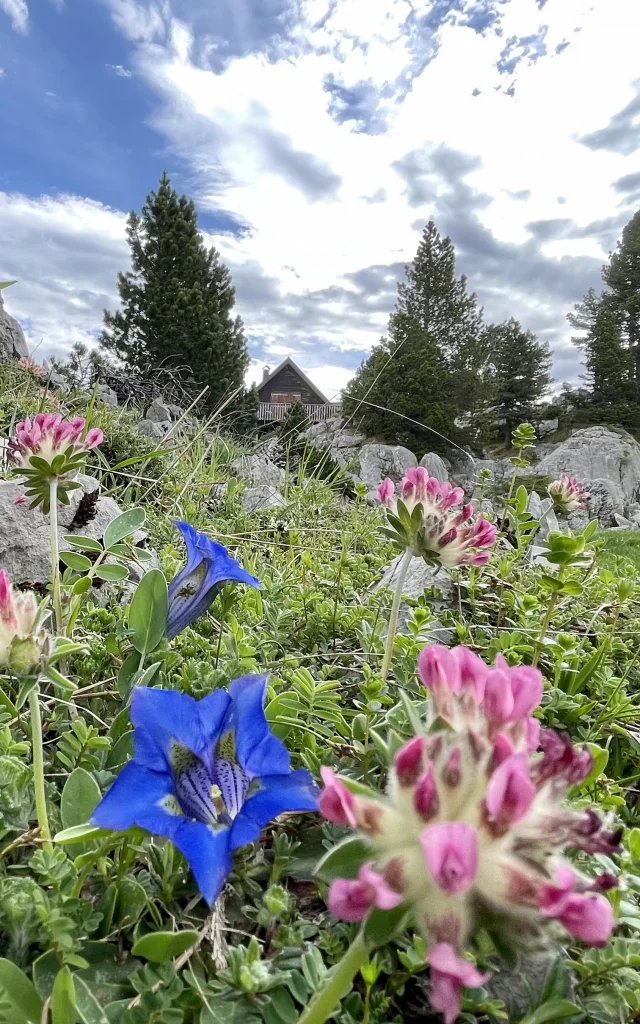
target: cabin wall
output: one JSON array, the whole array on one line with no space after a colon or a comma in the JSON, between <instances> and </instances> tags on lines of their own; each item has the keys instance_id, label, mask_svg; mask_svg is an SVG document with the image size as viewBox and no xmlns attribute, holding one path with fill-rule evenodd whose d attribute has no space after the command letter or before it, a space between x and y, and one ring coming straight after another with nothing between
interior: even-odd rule
<instances>
[{"instance_id":1,"label":"cabin wall","mask_svg":"<svg viewBox=\"0 0 640 1024\"><path fill-rule=\"evenodd\" d=\"M258 389L260 403L274 403L273 395L300 395L301 402L306 405L320 405L324 404L297 373L292 367L286 366L277 373L275 377L262 387Z\"/></svg>"}]
</instances>

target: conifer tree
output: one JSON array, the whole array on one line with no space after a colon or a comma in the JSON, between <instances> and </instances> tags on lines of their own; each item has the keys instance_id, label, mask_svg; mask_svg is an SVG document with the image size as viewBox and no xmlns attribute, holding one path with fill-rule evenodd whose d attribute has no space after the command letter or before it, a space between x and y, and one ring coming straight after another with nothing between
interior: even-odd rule
<instances>
[{"instance_id":1,"label":"conifer tree","mask_svg":"<svg viewBox=\"0 0 640 1024\"><path fill-rule=\"evenodd\" d=\"M505 323L488 328L494 371L494 387L495 399L494 412L504 423L505 442L510 443L512 431L521 423L532 418L536 403L543 398L550 385L551 353L547 344L537 340L535 335L523 328L517 320L511 318Z\"/></svg>"},{"instance_id":2,"label":"conifer tree","mask_svg":"<svg viewBox=\"0 0 640 1024\"><path fill-rule=\"evenodd\" d=\"M625 227L615 253L611 255L609 266L603 267L603 278L611 293L611 302L618 315L623 342L631 356L633 363L633 376L635 381L636 401L640 401L640 211L638 211Z\"/></svg>"},{"instance_id":3,"label":"conifer tree","mask_svg":"<svg viewBox=\"0 0 640 1024\"><path fill-rule=\"evenodd\" d=\"M156 190L149 193L140 215L131 211L127 225L127 238L131 252L131 271L119 274L118 283L122 309L114 313L105 311L101 345L127 365L143 372L161 366L168 369L187 367L191 378L201 385L208 385L207 404L213 407L232 390L242 386L248 358L241 319L232 317L235 295L228 269L224 266L215 248L207 249L197 227L197 215L193 202L173 189L165 171Z\"/></svg>"},{"instance_id":4,"label":"conifer tree","mask_svg":"<svg viewBox=\"0 0 640 1024\"><path fill-rule=\"evenodd\" d=\"M357 410L366 431L382 439L406 444L417 452L443 448L443 443L436 435L393 414L400 413L449 438L456 433L456 414L471 412L477 398L484 365L468 356L479 343L482 333L482 317L474 295L467 293L465 277L456 278L454 249L450 239L441 237L431 221L425 228L415 258L406 268L406 281L399 284L396 308L390 319L388 338L382 339L359 369L345 392L346 412ZM394 411L389 412L358 405L361 400Z\"/></svg>"}]
</instances>

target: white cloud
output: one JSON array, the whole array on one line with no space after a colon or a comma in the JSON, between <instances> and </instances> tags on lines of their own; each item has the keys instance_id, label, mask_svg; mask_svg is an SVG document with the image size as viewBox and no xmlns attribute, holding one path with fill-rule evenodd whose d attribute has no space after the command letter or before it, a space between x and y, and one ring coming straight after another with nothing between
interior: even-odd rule
<instances>
[{"instance_id":1,"label":"white cloud","mask_svg":"<svg viewBox=\"0 0 640 1024\"><path fill-rule=\"evenodd\" d=\"M15 31L23 34L27 32L29 27L29 13L26 0L0 0L0 10L2 10L11 18L12 26Z\"/></svg>"},{"instance_id":2,"label":"white cloud","mask_svg":"<svg viewBox=\"0 0 640 1024\"><path fill-rule=\"evenodd\" d=\"M122 65L115 65L107 63L105 67L113 72L116 76L124 78L129 78L133 77L133 72Z\"/></svg>"}]
</instances>

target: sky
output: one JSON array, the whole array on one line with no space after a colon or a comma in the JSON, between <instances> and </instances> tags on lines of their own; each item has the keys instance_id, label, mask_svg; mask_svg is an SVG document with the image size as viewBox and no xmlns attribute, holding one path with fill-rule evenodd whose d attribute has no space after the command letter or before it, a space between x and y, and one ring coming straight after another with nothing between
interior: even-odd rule
<instances>
[{"instance_id":1,"label":"sky","mask_svg":"<svg viewBox=\"0 0 640 1024\"><path fill-rule=\"evenodd\" d=\"M96 343L104 309L118 306L117 274L130 265L124 230L127 211L139 208L165 168L175 187L195 199L205 239L218 248L231 271L251 357L251 380L290 354L329 398L335 397L385 330L397 288L429 219L455 243L458 272L466 274L490 322L513 316L552 346L556 380L578 382L582 366L565 317L590 286L599 287L601 266L640 202L640 80L637 59L640 17L637 0L0 0L0 279L18 279L3 295L38 358L63 354L75 342Z\"/></svg>"}]
</instances>

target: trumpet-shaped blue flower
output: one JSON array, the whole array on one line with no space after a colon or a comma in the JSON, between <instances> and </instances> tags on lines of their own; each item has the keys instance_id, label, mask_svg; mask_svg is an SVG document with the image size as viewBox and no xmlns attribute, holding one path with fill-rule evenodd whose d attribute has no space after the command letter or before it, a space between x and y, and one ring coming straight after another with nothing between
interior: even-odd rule
<instances>
[{"instance_id":1,"label":"trumpet-shaped blue flower","mask_svg":"<svg viewBox=\"0 0 640 1024\"><path fill-rule=\"evenodd\" d=\"M187 859L203 897L212 906L232 868L232 851L257 839L267 822L285 811L315 811L319 793L307 769L291 770L289 754L282 742L271 733L264 711L267 676L246 676L232 682L228 692L218 689L199 701L181 692L140 687L134 689L131 708L134 754L93 813L91 823L106 829L125 830L135 825L157 835L169 838Z\"/></svg>"},{"instance_id":2,"label":"trumpet-shaped blue flower","mask_svg":"<svg viewBox=\"0 0 640 1024\"><path fill-rule=\"evenodd\" d=\"M262 588L258 579L247 571L231 556L223 545L215 541L186 522L176 520L175 524L184 537L187 551L187 564L171 581L168 588L169 604L167 630L167 638L171 639L203 614L210 606L219 590L226 584L232 582L245 583L257 589Z\"/></svg>"}]
</instances>

